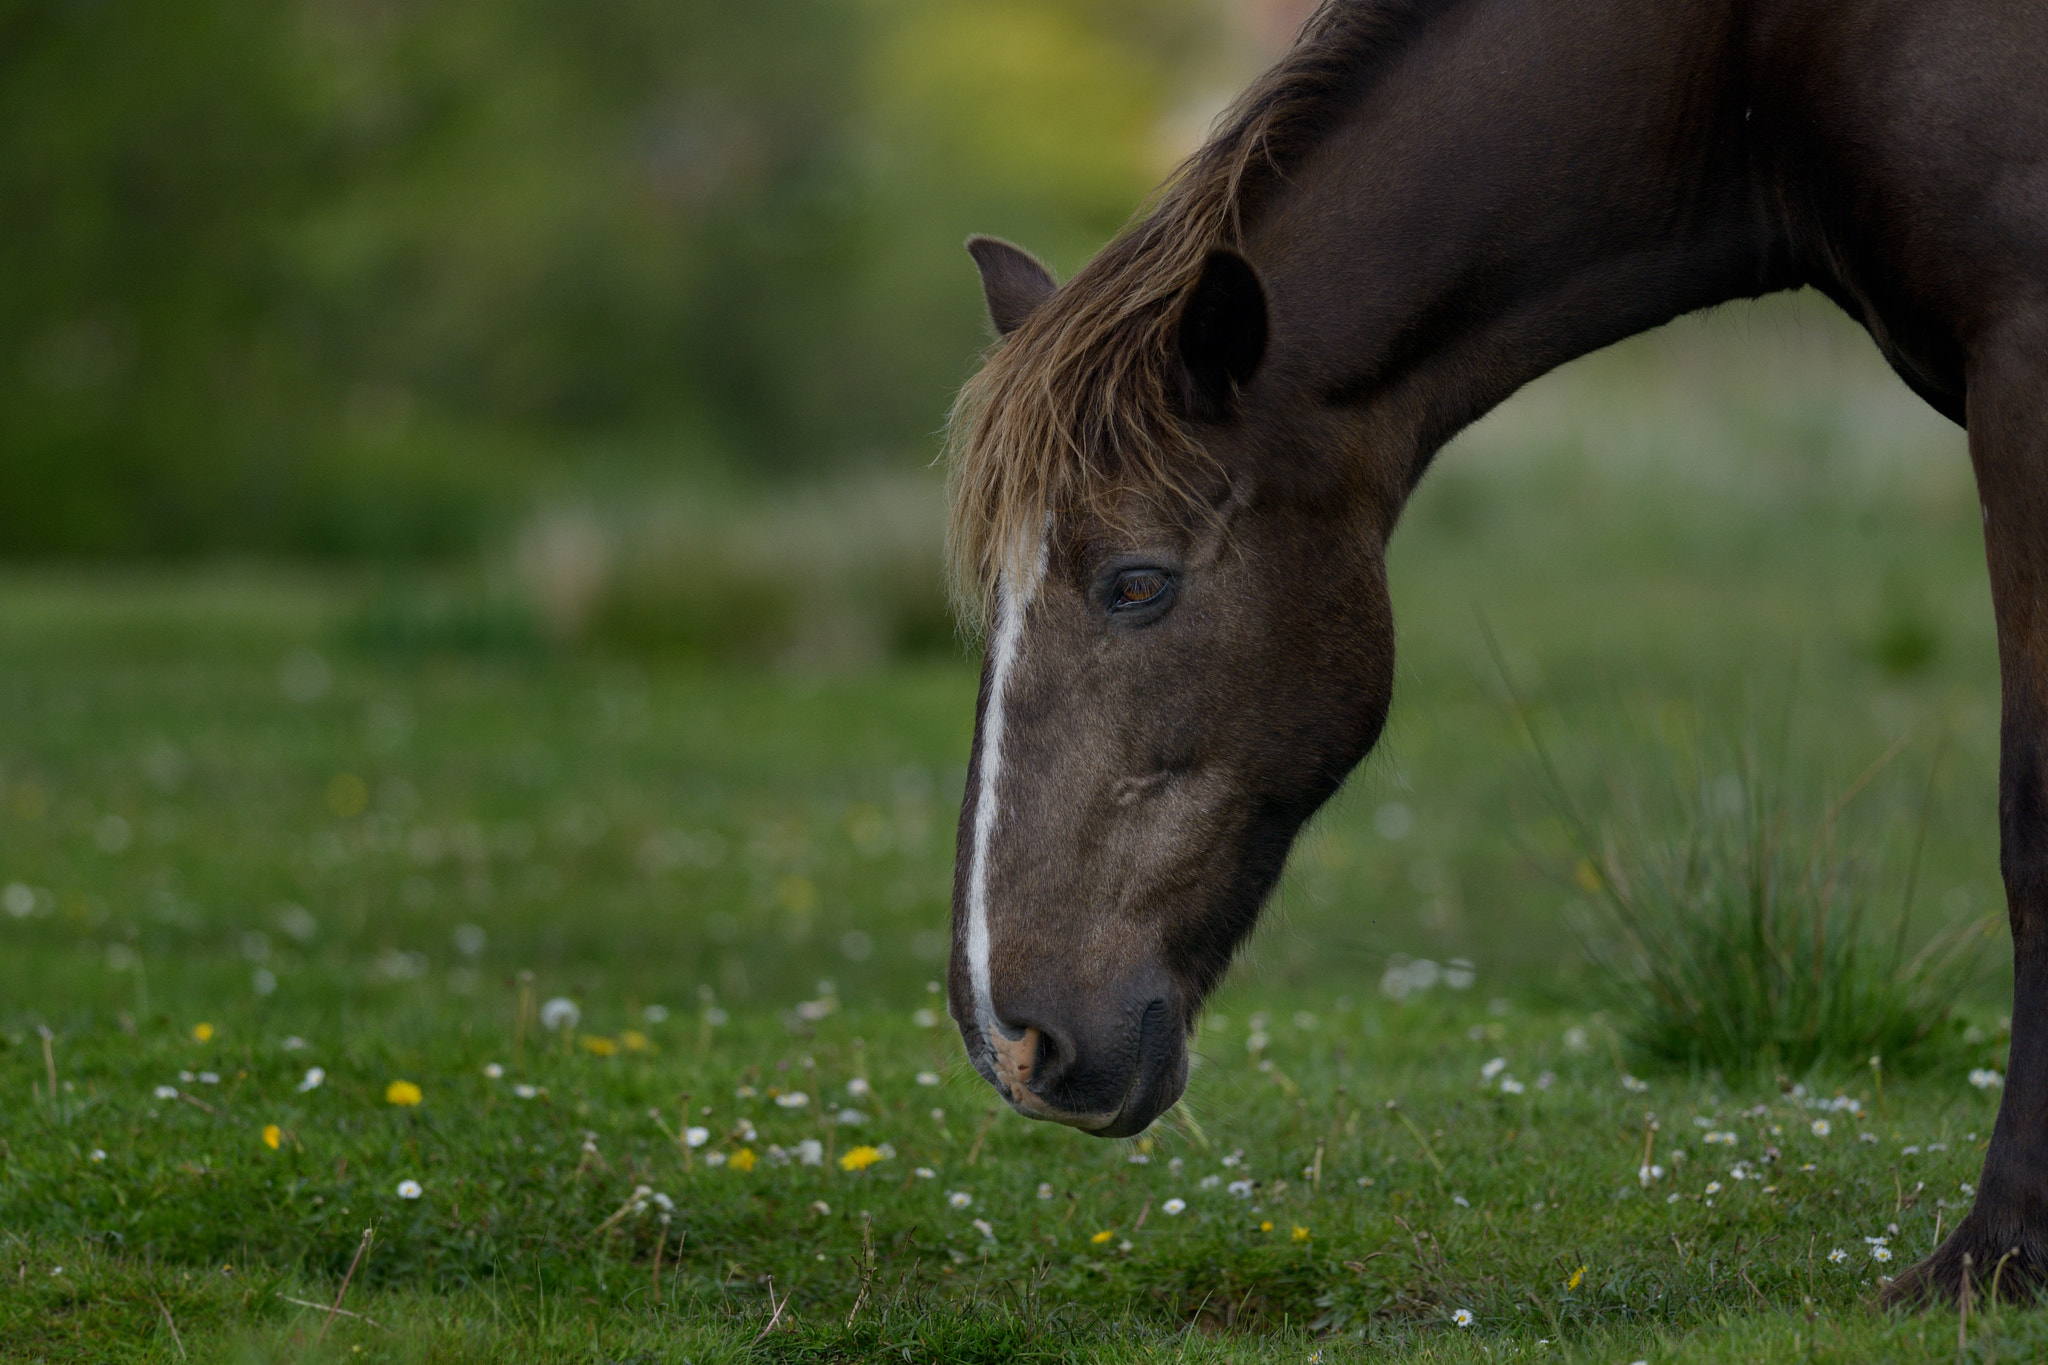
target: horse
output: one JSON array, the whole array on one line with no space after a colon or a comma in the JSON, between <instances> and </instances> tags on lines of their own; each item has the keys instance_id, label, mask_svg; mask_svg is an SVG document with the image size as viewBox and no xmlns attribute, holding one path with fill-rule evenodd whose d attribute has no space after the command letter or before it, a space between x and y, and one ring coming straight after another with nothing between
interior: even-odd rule
<instances>
[{"instance_id":1,"label":"horse","mask_svg":"<svg viewBox=\"0 0 2048 1365\"><path fill-rule=\"evenodd\" d=\"M948 1003L972 1063L1018 1112L1112 1138L1140 1133L1184 1091L1189 1031L1278 879L1295 835L1375 744L1389 707L1395 645L1383 555L1405 502L1444 442L1535 377L1608 344L1717 303L1812 286L1861 323L1905 384L1965 430L1980 496L2002 671L2000 826L2016 975L2008 1079L1972 1209L1936 1251L1889 1286L1894 1303L1946 1297L2002 1259L2010 1294L2048 1286L2048 79L2048 5L2039 0L1327 0L1127 227L1064 285L1024 249L984 236L969 241L997 339L957 400L949 426L948 565L958 604L986 640L955 867Z\"/></svg>"}]
</instances>

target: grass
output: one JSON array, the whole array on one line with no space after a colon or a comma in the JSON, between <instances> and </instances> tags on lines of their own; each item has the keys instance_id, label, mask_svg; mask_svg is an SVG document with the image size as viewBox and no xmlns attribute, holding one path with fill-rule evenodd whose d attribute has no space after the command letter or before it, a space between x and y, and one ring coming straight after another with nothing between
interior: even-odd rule
<instances>
[{"instance_id":1,"label":"grass","mask_svg":"<svg viewBox=\"0 0 2048 1365\"><path fill-rule=\"evenodd\" d=\"M1697 741L1680 749L1638 743L1652 777L1610 760L1608 783L1594 803L1557 792L1579 858L1570 878L1586 896L1570 916L1597 970L1593 984L1629 1049L1647 1061L1747 1077L1869 1063L1895 1070L1933 1064L1952 1030L1951 1007L1984 968L1981 950L1994 928L1990 915L1952 923L1910 955L1911 911L1926 828L1873 830L1851 820L1856 796L1890 764L1883 756L1846 793L1826 803L1797 801L1752 739L1733 758L1708 759ZM1539 744L1539 762L1556 770Z\"/></svg>"},{"instance_id":2,"label":"grass","mask_svg":"<svg viewBox=\"0 0 2048 1365\"><path fill-rule=\"evenodd\" d=\"M1397 707L1383 750L1306 837L1269 919L1206 1023L1186 1113L1141 1145L1103 1144L991 1111L933 997L976 676L954 656L845 654L843 667L706 666L671 648L499 646L489 622L395 649L362 626L396 596L446 587L226 567L178 575L15 571L0 582L0 1358L107 1360L1309 1360L1955 1359L1956 1319L1878 1315L1875 1277L1923 1252L1966 1203L1997 1096L1967 1076L2003 1067L1999 978L1962 998L1964 1023L1913 1077L1821 1060L1779 1085L1675 1065L1644 1072L1588 1003L1591 969L1560 929L1568 900L1546 870L1569 845L1488 657L1482 612L1570 781L1603 760L1574 736L1620 705L1675 728L1752 714L1759 681L1801 700L1787 770L1834 790L1903 737L1902 771L1952 735L1935 781L1876 786L1862 799L1926 822L1913 948L1940 922L1995 907L1995 681L1973 508L1959 455L1895 412L1830 337L1766 366L1713 336L1726 320L1603 358L1540 388L1447 454L1402 531L1392 567L1403 649ZM1973 1317L1964 1359L2033 1359L2048 1342L2038 1314ZM1704 354L1748 374L1755 398L1669 387ZM538 1022L552 997L578 1004L575 1035ZM673 1202L655 1303L656 1190ZM332 1303L367 1226L376 1236L319 1342ZM838 1158L885 1143L894 1153L852 1172Z\"/></svg>"}]
</instances>

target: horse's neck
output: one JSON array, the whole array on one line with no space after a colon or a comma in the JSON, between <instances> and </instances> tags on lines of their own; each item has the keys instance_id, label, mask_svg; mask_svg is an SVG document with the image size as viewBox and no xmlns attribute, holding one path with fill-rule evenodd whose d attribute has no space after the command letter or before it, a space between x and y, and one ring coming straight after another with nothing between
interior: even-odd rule
<instances>
[{"instance_id":1,"label":"horse's neck","mask_svg":"<svg viewBox=\"0 0 2048 1365\"><path fill-rule=\"evenodd\" d=\"M1419 458L1530 379L1568 360L1702 306L1792 283L1750 189L1733 0L1675 0L1658 5L1596 0L1551 5L1472 0L1427 27L1262 211L1249 246L1273 297L1275 362L1294 377L1295 399L1353 405Z\"/></svg>"}]
</instances>

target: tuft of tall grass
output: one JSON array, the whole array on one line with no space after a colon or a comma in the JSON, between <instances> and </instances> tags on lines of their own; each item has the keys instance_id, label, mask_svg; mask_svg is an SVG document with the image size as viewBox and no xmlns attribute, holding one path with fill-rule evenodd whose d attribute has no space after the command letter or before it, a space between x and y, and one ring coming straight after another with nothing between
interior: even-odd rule
<instances>
[{"instance_id":1,"label":"tuft of tall grass","mask_svg":"<svg viewBox=\"0 0 2048 1365\"><path fill-rule=\"evenodd\" d=\"M1859 1067L1878 1057L1887 1069L1917 1070L1933 1060L1957 999L1979 973L1979 949L1995 927L1990 915L1951 923L1913 947L1913 895L1927 814L1923 799L1908 839L1889 838L1898 824L1843 819L1903 746L1896 746L1832 802L1793 799L1786 758L1766 758L1752 740L1723 763L1704 762L1700 745L1660 744L1648 782L1610 776L1603 816L1594 819L1569 793L1533 727L1529 731L1567 828L1575 860L1567 918L1596 968L1593 988L1626 1046L1643 1061L1742 1076Z\"/></svg>"}]
</instances>

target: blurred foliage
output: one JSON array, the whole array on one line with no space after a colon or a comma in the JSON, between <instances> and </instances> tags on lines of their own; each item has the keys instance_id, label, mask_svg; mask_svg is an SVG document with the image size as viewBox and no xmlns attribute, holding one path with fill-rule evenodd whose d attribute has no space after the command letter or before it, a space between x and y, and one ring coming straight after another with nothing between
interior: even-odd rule
<instances>
[{"instance_id":1,"label":"blurred foliage","mask_svg":"<svg viewBox=\"0 0 2048 1365\"><path fill-rule=\"evenodd\" d=\"M207 552L438 553L470 546L562 471L609 461L777 476L855 463L919 463L981 336L978 293L959 243L969 230L1008 232L1070 266L1115 229L1168 163L1162 139L1177 74L1198 67L1217 14L1166 0L685 0L444 0L0 0L0 543L12 556Z\"/></svg>"}]
</instances>

